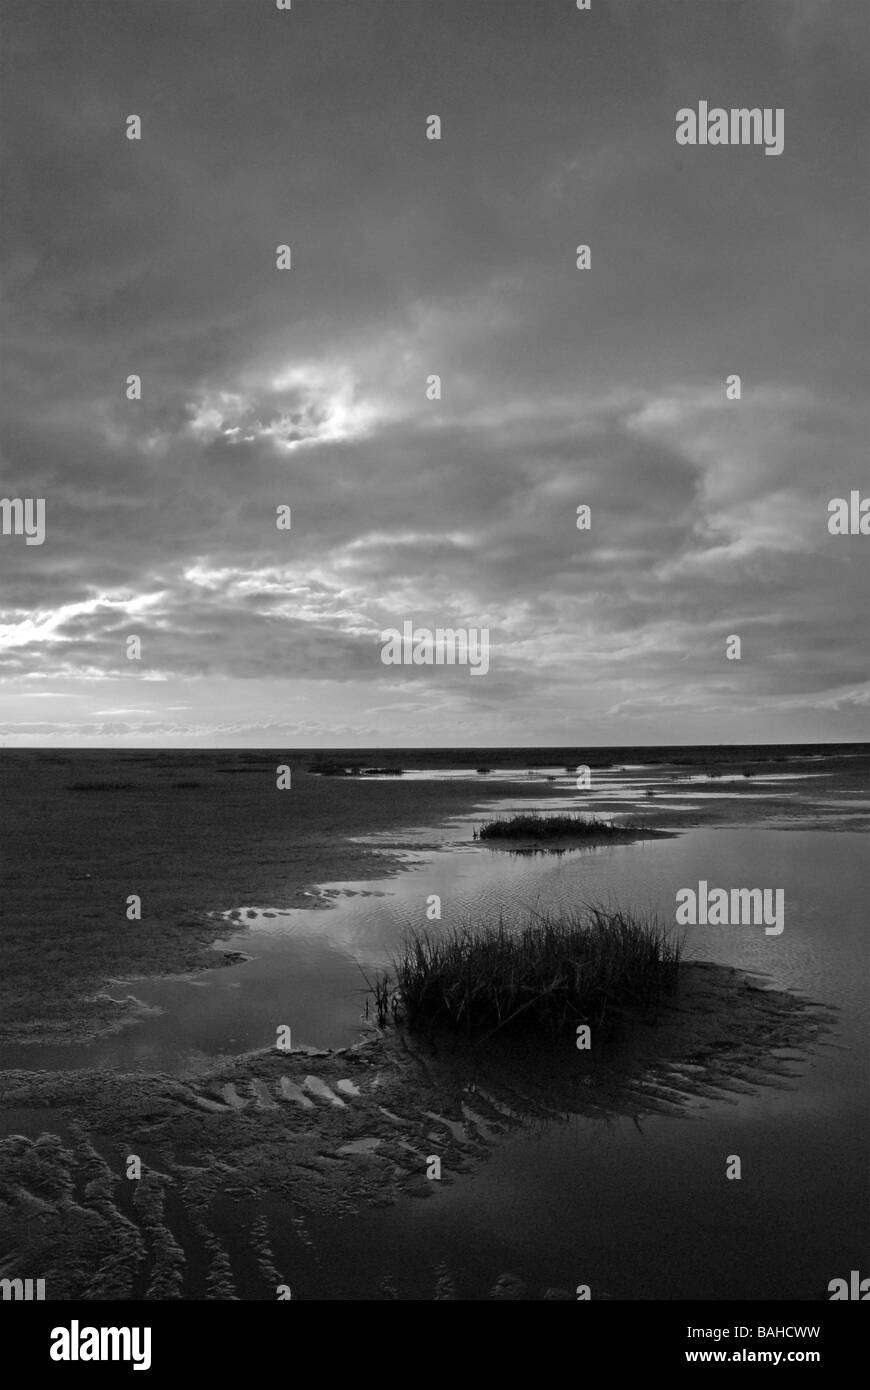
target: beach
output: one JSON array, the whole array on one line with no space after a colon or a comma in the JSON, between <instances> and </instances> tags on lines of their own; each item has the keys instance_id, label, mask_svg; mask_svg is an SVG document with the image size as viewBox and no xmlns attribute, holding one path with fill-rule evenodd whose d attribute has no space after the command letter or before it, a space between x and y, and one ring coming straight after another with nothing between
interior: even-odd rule
<instances>
[{"instance_id":1,"label":"beach","mask_svg":"<svg viewBox=\"0 0 870 1390\"><path fill-rule=\"evenodd\" d=\"M580 1285L609 1299L819 1299L838 1270L858 1267L864 1239L855 1214L866 1209L867 1174L849 1135L867 1120L867 960L862 855L868 819L867 756L860 748L767 750L628 750L596 757L577 750L365 753L368 766L404 767L403 775L337 776L312 772L321 754L48 752L4 754L3 783L13 843L6 861L4 955L2 1174L6 1222L47 1270L49 1297L273 1299L282 1283L301 1299L573 1298ZM481 1050L374 1026L365 980L388 965L406 933L604 903L673 918L677 890L700 883L785 885L785 930L775 938L756 925L686 927L680 991L651 1016L631 1021L584 1054L572 1045L502 1039ZM518 812L582 812L648 828L634 839L525 854L474 840L481 822ZM292 790L275 789L275 767L292 765ZM9 868L23 844L30 845L27 875ZM592 787L578 791L574 768L592 765ZM128 894L141 896L141 921L124 917ZM739 1184L724 1176L732 1155L743 1165ZM129 1156L140 1157L144 1177L125 1177ZM290 1029L290 1049L275 1046L280 1027Z\"/></svg>"}]
</instances>

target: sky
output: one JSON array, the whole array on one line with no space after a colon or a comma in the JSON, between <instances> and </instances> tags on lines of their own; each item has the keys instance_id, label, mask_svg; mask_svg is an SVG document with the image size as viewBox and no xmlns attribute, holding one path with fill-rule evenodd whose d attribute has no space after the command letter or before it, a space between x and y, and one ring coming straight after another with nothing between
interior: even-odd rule
<instances>
[{"instance_id":1,"label":"sky","mask_svg":"<svg viewBox=\"0 0 870 1390\"><path fill-rule=\"evenodd\" d=\"M589 12L566 0L293 0L289 12L263 0L1 0L2 358L0 497L45 500L45 540L0 535L0 740L7 746L494 746L849 741L870 738L869 536L829 534L830 499L870 494L867 448L868 8L861 0L593 0ZM677 145L676 112L708 105L783 109L784 149ZM490 667L383 664L382 633L403 625L487 631ZM741 399L726 399L729 375L740 375ZM130 114L141 117L141 140L126 138ZM127 399L129 375L141 377L141 400ZM441 139L426 138L429 116L440 116ZM577 529L577 506L590 507L590 528ZM291 507L290 529L275 525L279 506ZM577 269L578 245L590 246L589 269ZM280 245L291 247L291 268L276 267ZM442 398L428 399L427 379L438 374Z\"/></svg>"}]
</instances>

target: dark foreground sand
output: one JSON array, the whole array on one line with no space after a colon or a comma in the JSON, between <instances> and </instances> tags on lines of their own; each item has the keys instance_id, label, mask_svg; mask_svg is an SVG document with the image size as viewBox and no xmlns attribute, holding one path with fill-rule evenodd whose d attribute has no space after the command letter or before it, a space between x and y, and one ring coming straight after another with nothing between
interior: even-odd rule
<instances>
[{"instance_id":1,"label":"dark foreground sand","mask_svg":"<svg viewBox=\"0 0 870 1390\"><path fill-rule=\"evenodd\" d=\"M0 1142L0 1220L6 1239L2 1274L39 1271L51 1299L238 1297L234 1268L218 1230L217 1212L237 1204L250 1271L242 1297L271 1299L285 1280L271 1249L279 1229L293 1226L303 1237L308 1214L346 1212L434 1194L439 1184L426 1176L430 1156L440 1157L443 1185L485 1161L492 1148L514 1129L573 1116L672 1114L682 1124L703 1110L705 1102L767 1086L785 1087L832 1021L831 1012L720 966L691 962L681 966L680 989L655 1019L633 1020L589 1052L578 1052L571 1037L557 1051L488 1044L485 1049L420 1041L390 1030L341 1051L262 1051L187 1078L99 1071L46 1074L8 1071L2 1081L8 1136ZM142 1178L125 1176L130 1154L142 1158ZM510 1297L495 1273L494 1297ZM574 1297L568 1291L550 1289L541 1297Z\"/></svg>"}]
</instances>

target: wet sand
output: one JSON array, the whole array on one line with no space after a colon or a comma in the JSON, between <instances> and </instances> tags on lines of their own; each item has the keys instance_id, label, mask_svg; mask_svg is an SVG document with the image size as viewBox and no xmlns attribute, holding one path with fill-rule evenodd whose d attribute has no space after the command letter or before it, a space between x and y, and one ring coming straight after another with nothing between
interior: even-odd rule
<instances>
[{"instance_id":1,"label":"wet sand","mask_svg":"<svg viewBox=\"0 0 870 1390\"><path fill-rule=\"evenodd\" d=\"M433 1198L484 1163L506 1136L579 1117L600 1121L627 1115L639 1127L648 1116L698 1117L709 1103L767 1086L789 1087L832 1023L830 1011L767 988L724 966L684 964L676 996L653 1015L632 1020L588 1052L578 1051L570 1037L560 1049L529 1049L517 1042L470 1049L454 1042L425 1040L391 1029L338 1051L267 1051L185 1078L104 1071L42 1075L18 1071L4 1076L4 1101L19 1130L0 1141L0 1178L8 1257L19 1267L40 1269L50 1298L276 1297L277 1285L290 1281L296 1297L312 1296L295 1256L293 1272L277 1268L273 1246L302 1231L312 1216L345 1217L409 1198ZM493 1291L478 1288L477 1297L517 1297L509 1272L492 1270ZM227 1202L244 1210L249 1247L242 1261ZM142 1159L143 1177L126 1178L131 1154ZM355 1296L381 1298L369 1272L368 1282ZM570 1291L551 1286L539 1297L571 1297ZM433 1156L440 1162L440 1178L427 1177Z\"/></svg>"},{"instance_id":2,"label":"wet sand","mask_svg":"<svg viewBox=\"0 0 870 1390\"><path fill-rule=\"evenodd\" d=\"M236 768L221 754L187 767L133 760L122 774L95 765L68 782L120 782L125 790L70 791L50 810L55 763L22 788L11 836L20 867L4 875L13 914L3 932L6 998L15 1000L0 1037L0 1219L13 1238L6 1261L49 1277L48 1297L274 1297L281 1282L306 1299L563 1298L583 1279L597 1297L819 1297L829 1278L859 1262L865 1235L856 1215L868 1193L853 1134L866 1131L866 1000L860 983L866 955L859 828L868 820L866 759L817 758L711 778L695 764L602 769L582 799L565 771L500 766L484 777L462 769L356 782L294 775L295 809L285 816L266 793L274 754L244 755ZM588 1053L502 1045L480 1052L363 1030L359 964L378 969L434 891L443 897L447 923L496 916L507 905L568 905L615 895L622 906L673 905L674 887L718 872L724 881L788 883L788 928L780 940L730 928L690 932L679 997L654 1021L637 1019ZM491 811L571 809L653 825L649 840L493 854L471 832ZM144 921L127 924L117 904L143 886ZM724 1181L725 1157L736 1150L748 1165L742 1183ZM273 1048L276 1021L293 1024L293 1051ZM142 1178L125 1176L129 1154L142 1158ZM441 1180L425 1176L432 1156L442 1160ZM218 792L230 780L240 791L228 802Z\"/></svg>"}]
</instances>

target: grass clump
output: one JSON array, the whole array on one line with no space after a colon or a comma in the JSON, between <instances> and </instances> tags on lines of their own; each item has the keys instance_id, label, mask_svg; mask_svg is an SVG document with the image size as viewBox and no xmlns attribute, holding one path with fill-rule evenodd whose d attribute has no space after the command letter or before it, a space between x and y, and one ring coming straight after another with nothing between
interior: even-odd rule
<instances>
[{"instance_id":1,"label":"grass clump","mask_svg":"<svg viewBox=\"0 0 870 1390\"><path fill-rule=\"evenodd\" d=\"M592 816L586 817L574 814L544 816L536 813L521 813L510 818L493 820L484 824L473 832L474 840L548 840L566 838L616 838L627 835L637 836L640 826L617 826L606 820Z\"/></svg>"},{"instance_id":2,"label":"grass clump","mask_svg":"<svg viewBox=\"0 0 870 1390\"><path fill-rule=\"evenodd\" d=\"M592 907L560 916L534 915L526 925L513 931L503 923L456 929L443 935L411 934L392 966L392 973L379 974L373 991L379 1004L379 1021L386 1021L386 1000L393 1000L393 1016L412 1030L442 1026L475 1037L488 1036L503 1029L536 1031L554 1040L583 1022L601 1026L605 1019L632 1010L646 1011L676 986L681 949L654 917L645 919L628 912Z\"/></svg>"}]
</instances>

